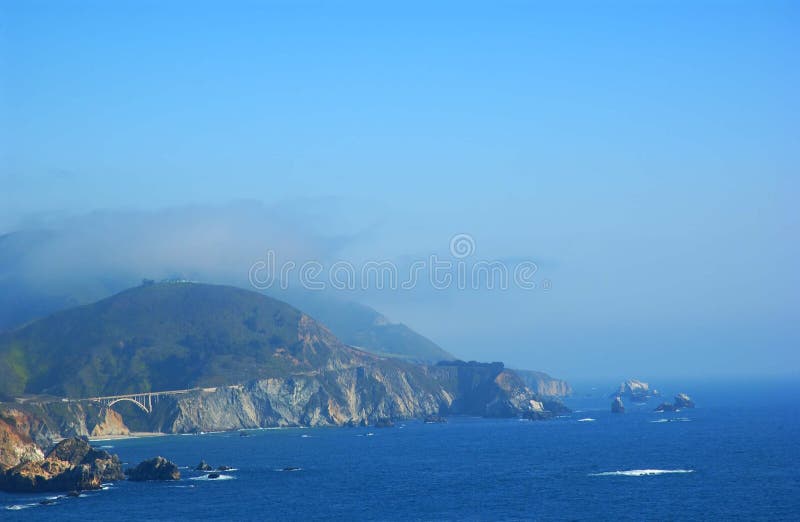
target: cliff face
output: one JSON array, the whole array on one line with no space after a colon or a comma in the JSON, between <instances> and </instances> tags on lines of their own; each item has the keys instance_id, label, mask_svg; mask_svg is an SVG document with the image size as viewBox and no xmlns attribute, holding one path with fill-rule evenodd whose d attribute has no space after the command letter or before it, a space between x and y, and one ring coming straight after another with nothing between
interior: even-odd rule
<instances>
[{"instance_id":1,"label":"cliff face","mask_svg":"<svg viewBox=\"0 0 800 522\"><path fill-rule=\"evenodd\" d=\"M284 378L273 378L255 381L239 387L218 388L215 392L198 392L182 396L174 402L161 429L170 432L184 432L279 426L335 426L347 424L371 424L382 418L409 418L438 413L442 404L452 403L452 397L443 389L432 388L413 372L386 372L374 367L359 367Z\"/></svg>"},{"instance_id":2,"label":"cliff face","mask_svg":"<svg viewBox=\"0 0 800 522\"><path fill-rule=\"evenodd\" d=\"M528 370L521 370L515 369L514 371L523 381L537 396L551 398L555 397L560 398L566 397L572 394L572 390L570 385L566 381L554 378L543 372Z\"/></svg>"},{"instance_id":3,"label":"cliff face","mask_svg":"<svg viewBox=\"0 0 800 522\"><path fill-rule=\"evenodd\" d=\"M515 373L504 369L502 364L458 363L427 367L418 367L397 362L390 368L375 364L283 378L273 378L254 381L241 386L224 387L208 392L197 391L161 403L160 421L152 429L175 433L280 426L336 426L358 424L373 424L382 419L407 419L443 414L460 414L492 417L529 416L536 413L532 418L546 418L563 411L563 404L551 409L549 400L542 403Z\"/></svg>"},{"instance_id":4,"label":"cliff face","mask_svg":"<svg viewBox=\"0 0 800 522\"><path fill-rule=\"evenodd\" d=\"M29 402L16 405L0 404L0 431L4 425L13 427L17 433L32 440L38 446L44 448L53 447L58 439L72 437L126 435L131 432L126 425L121 414L112 409L104 408L92 403L54 401L42 403Z\"/></svg>"},{"instance_id":5,"label":"cliff face","mask_svg":"<svg viewBox=\"0 0 800 522\"><path fill-rule=\"evenodd\" d=\"M96 424L92 428L90 435L94 437L124 435L128 435L130 431L124 422L121 415L112 409L108 408L104 408L101 413Z\"/></svg>"},{"instance_id":6,"label":"cliff face","mask_svg":"<svg viewBox=\"0 0 800 522\"><path fill-rule=\"evenodd\" d=\"M37 462L44 459L44 454L31 437L31 433L37 429L39 424L36 418L16 408L0 412L0 472L24 462Z\"/></svg>"},{"instance_id":7,"label":"cliff face","mask_svg":"<svg viewBox=\"0 0 800 522\"><path fill-rule=\"evenodd\" d=\"M505 369L501 363L448 362L433 366L421 366L353 351L352 358L332 362L326 369L252 381L240 385L224 386L172 396L163 396L155 403L153 412L148 415L125 403L114 406L123 414L111 409L103 409L91 403L58 401L39 405L25 405L47 422L45 428L63 436L102 436L127 434L132 426L138 431L157 431L169 433L182 433L266 427L299 426L332 426L374 424L384 419L405 419L447 414L498 417L522 416L533 419L549 418L566 410L559 401L537 396L515 372ZM308 331L306 341L310 347L321 341L320 332Z\"/></svg>"},{"instance_id":8,"label":"cliff face","mask_svg":"<svg viewBox=\"0 0 800 522\"><path fill-rule=\"evenodd\" d=\"M519 415L527 416L536 413L532 418L546 418L567 409L557 401L552 401L538 395L533 391L515 371L505 369L502 363L484 363L456 361L447 361L428 368L431 376L445 388L455 399L444 411L451 414L461 414L494 417L507 417ZM550 409L550 405L558 407Z\"/></svg>"}]
</instances>

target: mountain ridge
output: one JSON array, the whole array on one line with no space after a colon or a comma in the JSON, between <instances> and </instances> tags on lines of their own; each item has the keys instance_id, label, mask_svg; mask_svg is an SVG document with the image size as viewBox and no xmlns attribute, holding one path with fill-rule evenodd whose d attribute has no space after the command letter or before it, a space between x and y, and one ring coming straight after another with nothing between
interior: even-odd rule
<instances>
[{"instance_id":1,"label":"mountain ridge","mask_svg":"<svg viewBox=\"0 0 800 522\"><path fill-rule=\"evenodd\" d=\"M278 426L365 424L384 418L407 418L449 413L491 416L529 415L543 418L563 406L552 402L546 404L516 375L501 364L445 362L430 366L372 354L345 345L320 323L290 305L255 292L227 286L192 283L145 284L97 302L61 312L0 335L0 392L7 397L36 394L75 398L193 388L207 388L160 401L148 417L137 421L148 430L174 432ZM78 434L105 429L108 413L88 402L32 399L31 406L60 425L57 431ZM139 413L120 405L128 421ZM128 429L119 419L114 419L114 430Z\"/></svg>"}]
</instances>

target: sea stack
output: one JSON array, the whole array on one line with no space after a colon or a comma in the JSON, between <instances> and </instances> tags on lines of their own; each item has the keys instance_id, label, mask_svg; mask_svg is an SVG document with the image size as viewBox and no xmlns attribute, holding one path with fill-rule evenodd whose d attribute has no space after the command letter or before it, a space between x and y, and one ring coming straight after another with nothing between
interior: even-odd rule
<instances>
[{"instance_id":1,"label":"sea stack","mask_svg":"<svg viewBox=\"0 0 800 522\"><path fill-rule=\"evenodd\" d=\"M621 398L620 397L616 397L612 403L611 405L611 409L612 413L624 413L625 411L625 407Z\"/></svg>"},{"instance_id":2,"label":"sea stack","mask_svg":"<svg viewBox=\"0 0 800 522\"><path fill-rule=\"evenodd\" d=\"M686 393L680 393L675 396L674 403L675 408L694 408L695 406L694 402Z\"/></svg>"},{"instance_id":3,"label":"sea stack","mask_svg":"<svg viewBox=\"0 0 800 522\"><path fill-rule=\"evenodd\" d=\"M171 480L180 480L180 473L178 467L170 461L159 456L152 459L148 460L142 462L134 468L126 470L125 474L127 475L129 480L134 481Z\"/></svg>"}]
</instances>

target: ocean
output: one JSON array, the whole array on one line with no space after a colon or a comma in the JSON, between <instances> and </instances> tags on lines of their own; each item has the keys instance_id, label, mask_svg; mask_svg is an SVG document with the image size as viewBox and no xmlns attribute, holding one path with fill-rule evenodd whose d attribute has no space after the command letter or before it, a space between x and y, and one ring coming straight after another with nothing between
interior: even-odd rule
<instances>
[{"instance_id":1,"label":"ocean","mask_svg":"<svg viewBox=\"0 0 800 522\"><path fill-rule=\"evenodd\" d=\"M674 413L653 413L657 400L644 405L628 404L624 415L611 415L607 396L613 386L579 389L567 403L575 413L555 420L534 422L510 419L450 418L447 424L424 424L418 421L398 422L394 428L295 428L256 430L244 437L237 432L184 435L93 442L131 464L160 454L182 466L180 482L117 483L74 499L54 494L25 495L0 493L0 520L15 520L481 520L800 520L800 387L797 382L738 382L663 387L671 393L684 391L692 395L698 407ZM201 460L235 468L212 480L192 469ZM38 503L48 497L55 501L47 506Z\"/></svg>"}]
</instances>

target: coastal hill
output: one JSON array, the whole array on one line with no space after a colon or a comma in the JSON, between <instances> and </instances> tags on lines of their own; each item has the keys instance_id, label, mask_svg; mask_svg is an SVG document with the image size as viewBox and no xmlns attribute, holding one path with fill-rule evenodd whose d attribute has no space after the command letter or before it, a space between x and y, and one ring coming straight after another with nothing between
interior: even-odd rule
<instances>
[{"instance_id":1,"label":"coastal hill","mask_svg":"<svg viewBox=\"0 0 800 522\"><path fill-rule=\"evenodd\" d=\"M341 300L322 294L310 292L294 292L286 295L286 300L324 324L344 343L379 355L395 357L414 362L434 364L440 361L456 360L455 356L448 352L431 340L401 323L393 322L371 307L352 301Z\"/></svg>"},{"instance_id":2,"label":"coastal hill","mask_svg":"<svg viewBox=\"0 0 800 522\"><path fill-rule=\"evenodd\" d=\"M62 311L13 331L0 334L0 392L6 396L30 393L83 397L228 384L290 373L338 367L353 362L354 352L345 348L332 334L295 308L276 300L237 288L212 285L166 283L139 286L93 304Z\"/></svg>"},{"instance_id":3,"label":"coastal hill","mask_svg":"<svg viewBox=\"0 0 800 522\"><path fill-rule=\"evenodd\" d=\"M502 364L424 365L375 355L345 345L317 321L287 304L257 293L232 287L191 283L161 283L138 286L92 304L66 310L0 335L0 393L7 398L35 395L77 398L158 391L206 388L163 400L142 420L138 429L169 432L288 425L336 425L374 422L383 418L403 418L452 413L493 416L531 415L539 419L563 407L554 401L547 402ZM55 400L43 405L37 398L41 415L78 434L108 424L121 431L124 426L91 403Z\"/></svg>"},{"instance_id":4,"label":"coastal hill","mask_svg":"<svg viewBox=\"0 0 800 522\"><path fill-rule=\"evenodd\" d=\"M40 277L31 277L32 267L40 266L42 259L51 259L47 253L59 245L60 235L56 231L34 229L0 235L0 331L9 330L67 308L88 304L115 294L137 284L144 275L135 270L96 270L56 275L48 273L46 282ZM435 363L441 360L455 360L454 356L443 349L431 340L403 324L391 321L376 310L357 302L344 300L328 293L296 290L281 290L267 295L290 304L318 320L333 332L342 342L377 354L396 357L416 362ZM185 274L172 272L162 267L153 267L155 272L181 279L184 274L188 279L203 278L203 274L190 270Z\"/></svg>"}]
</instances>

